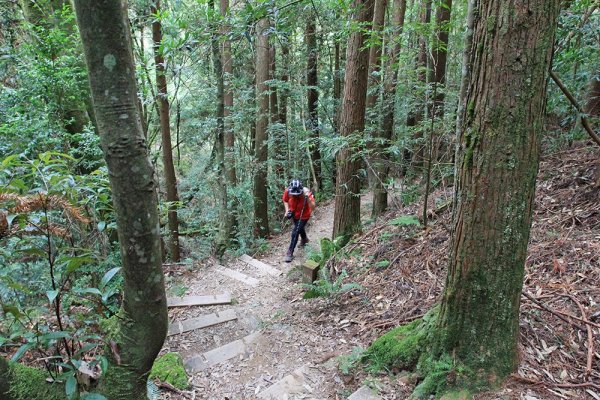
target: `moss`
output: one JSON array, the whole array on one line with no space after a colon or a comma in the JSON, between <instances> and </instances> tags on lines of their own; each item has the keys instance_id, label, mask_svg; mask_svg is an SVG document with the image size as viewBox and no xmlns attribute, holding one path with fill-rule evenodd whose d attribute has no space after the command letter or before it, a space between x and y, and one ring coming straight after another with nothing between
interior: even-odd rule
<instances>
[{"instance_id":1,"label":"moss","mask_svg":"<svg viewBox=\"0 0 600 400\"><path fill-rule=\"evenodd\" d=\"M416 365L421 355L427 347L429 339L428 333L434 322L437 318L438 308L434 308L421 319L416 320L408 324L396 328L390 331L379 338L366 350L363 361L369 364L369 369L376 371L383 369L413 369Z\"/></svg>"},{"instance_id":2,"label":"moss","mask_svg":"<svg viewBox=\"0 0 600 400\"><path fill-rule=\"evenodd\" d=\"M184 368L182 357L177 353L167 353L156 360L152 368L150 375L150 379L157 379L163 382L167 382L179 389L184 390L188 388L188 377Z\"/></svg>"},{"instance_id":3,"label":"moss","mask_svg":"<svg viewBox=\"0 0 600 400\"><path fill-rule=\"evenodd\" d=\"M45 371L36 368L24 366L17 363L10 363L9 370L9 374L10 388L8 393L11 400L66 400L66 395L63 385L55 384L50 384L46 382L47 375Z\"/></svg>"}]
</instances>

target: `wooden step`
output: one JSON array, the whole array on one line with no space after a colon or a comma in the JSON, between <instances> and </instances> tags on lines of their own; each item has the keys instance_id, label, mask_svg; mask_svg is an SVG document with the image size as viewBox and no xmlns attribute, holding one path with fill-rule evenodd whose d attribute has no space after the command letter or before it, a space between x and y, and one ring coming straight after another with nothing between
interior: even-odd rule
<instances>
[{"instance_id":1,"label":"wooden step","mask_svg":"<svg viewBox=\"0 0 600 400\"><path fill-rule=\"evenodd\" d=\"M282 274L282 271L279 270L268 264L262 262L247 255L248 254L243 254L240 258L240 260L256 268L261 272L274 276L278 276Z\"/></svg>"},{"instance_id":2,"label":"wooden step","mask_svg":"<svg viewBox=\"0 0 600 400\"><path fill-rule=\"evenodd\" d=\"M255 332L240 339L229 343L220 347L192 357L185 361L185 366L189 373L193 373L199 371L204 370L238 356L244 354L248 351L248 347L261 336L261 332Z\"/></svg>"},{"instance_id":3,"label":"wooden step","mask_svg":"<svg viewBox=\"0 0 600 400\"><path fill-rule=\"evenodd\" d=\"M244 283L250 286L255 287L259 284L259 280L250 276L234 270L221 266L216 266L215 271L221 274L226 276Z\"/></svg>"},{"instance_id":4,"label":"wooden step","mask_svg":"<svg viewBox=\"0 0 600 400\"><path fill-rule=\"evenodd\" d=\"M237 315L233 309L229 309L224 311L205 315L195 318L187 320L175 322L169 326L168 336L179 334L193 330L207 327L215 325L236 319L237 319Z\"/></svg>"},{"instance_id":5,"label":"wooden step","mask_svg":"<svg viewBox=\"0 0 600 400\"><path fill-rule=\"evenodd\" d=\"M231 295L227 293L223 293L225 294L211 295L193 296L177 297L167 298L167 306L170 307L195 306L203 306L214 305L227 304L231 303Z\"/></svg>"}]
</instances>

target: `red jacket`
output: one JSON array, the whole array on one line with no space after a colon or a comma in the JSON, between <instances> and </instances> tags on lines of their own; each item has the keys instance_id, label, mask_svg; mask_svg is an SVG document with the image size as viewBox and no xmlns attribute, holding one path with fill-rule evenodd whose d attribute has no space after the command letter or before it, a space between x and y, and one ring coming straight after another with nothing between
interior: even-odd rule
<instances>
[{"instance_id":1,"label":"red jacket","mask_svg":"<svg viewBox=\"0 0 600 400\"><path fill-rule=\"evenodd\" d=\"M306 199L304 194L296 195L289 195L288 190L289 189L285 189L282 199L283 201L288 203L290 212L291 210L294 214L294 219L298 219L307 220L310 218L312 211L310 206L310 202L315 200L312 192L309 192Z\"/></svg>"}]
</instances>

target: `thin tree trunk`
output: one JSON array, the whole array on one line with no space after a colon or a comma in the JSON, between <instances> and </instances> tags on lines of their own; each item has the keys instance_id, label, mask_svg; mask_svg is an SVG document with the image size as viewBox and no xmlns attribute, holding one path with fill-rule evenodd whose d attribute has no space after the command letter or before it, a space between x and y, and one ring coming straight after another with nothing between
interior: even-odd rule
<instances>
[{"instance_id":1,"label":"thin tree trunk","mask_svg":"<svg viewBox=\"0 0 600 400\"><path fill-rule=\"evenodd\" d=\"M306 24L305 39L307 50L306 84L307 86L307 110L308 112L307 125L311 137L309 146L311 157L311 163L314 168L314 175L317 180L313 183L316 185L315 190L319 191L322 187L321 158L319 147L319 138L320 134L318 116L318 51L317 47L315 17L309 16Z\"/></svg>"},{"instance_id":2,"label":"thin tree trunk","mask_svg":"<svg viewBox=\"0 0 600 400\"><path fill-rule=\"evenodd\" d=\"M216 252L219 257L223 255L225 251L229 246L229 239L231 238L232 220L230 217L231 211L228 206L227 180L225 168L225 141L224 137L225 125L224 119L225 113L225 103L224 80L223 66L221 57L218 34L216 32L217 28L214 25L215 33L212 39L212 46L214 73L217 84L217 110L216 117L217 121L216 132L216 152L217 176L218 198L220 218L219 219L219 233L216 245ZM210 8L215 8L214 0L209 0L208 4Z\"/></svg>"},{"instance_id":3,"label":"thin tree trunk","mask_svg":"<svg viewBox=\"0 0 600 400\"><path fill-rule=\"evenodd\" d=\"M116 215L124 279L122 310L120 314L118 332L111 336L110 366L103 376L99 389L106 398L113 400L146 400L146 387L148 375L153 363L163 344L167 330L167 309L161 258L157 198L153 169L148 156L148 148L143 135L137 100L137 91L126 6L119 0L75 0L77 20L81 34L95 110L98 123L102 148L106 159Z\"/></svg>"},{"instance_id":4,"label":"thin tree trunk","mask_svg":"<svg viewBox=\"0 0 600 400\"><path fill-rule=\"evenodd\" d=\"M383 182L387 181L389 172L389 157L386 150L392 137L394 124L394 118L396 98L396 85L398 74L398 70L397 63L401 48L401 43L400 38L404 23L406 8L406 0L394 0L393 8L392 29L389 42L388 53L384 78L384 83L382 107L383 111L382 125L379 137L384 143L377 146L377 151L374 156L375 159L374 164L377 174L373 188L373 201L372 216L377 217L387 209L388 203L387 190L383 187Z\"/></svg>"},{"instance_id":5,"label":"thin tree trunk","mask_svg":"<svg viewBox=\"0 0 600 400\"><path fill-rule=\"evenodd\" d=\"M272 84L270 90L270 132L272 136L272 142L273 146L272 151L272 156L275 162L274 166L275 176L277 181L277 185L282 184L285 180L285 172L284 167L285 159L284 144L285 140L284 133L284 128L280 123L281 114L279 109L280 107L280 102L277 85ZM271 82L278 81L276 63L276 48L274 42L270 46L270 78ZM283 212L283 205L280 201L277 205L281 207L281 211Z\"/></svg>"},{"instance_id":6,"label":"thin tree trunk","mask_svg":"<svg viewBox=\"0 0 600 400\"><path fill-rule=\"evenodd\" d=\"M289 92L287 85L289 81L289 72L288 68L289 62L289 46L287 40L282 46L282 73L280 78L282 85L279 98L279 122L281 125L281 130L278 144L280 145L278 153L280 156L283 163L283 176L285 177L289 176L288 172L290 159L289 158L289 148L288 141L289 143L287 121L287 107Z\"/></svg>"},{"instance_id":7,"label":"thin tree trunk","mask_svg":"<svg viewBox=\"0 0 600 400\"><path fill-rule=\"evenodd\" d=\"M256 59L256 86L257 106L255 148L256 169L254 179L254 203L255 235L260 238L267 238L269 234L267 194L267 168L268 146L269 102L269 95L267 82L269 78L269 40L268 36L269 22L267 18L262 18L257 24Z\"/></svg>"},{"instance_id":8,"label":"thin tree trunk","mask_svg":"<svg viewBox=\"0 0 600 400\"><path fill-rule=\"evenodd\" d=\"M432 45L431 46L431 59L432 65L429 71L429 84L435 86L436 96L430 100L430 110L427 115L430 117L439 118L443 116L444 112L444 103L445 91L444 87L446 79L447 52L449 40L449 25L451 14L452 0L444 0L436 7L435 26L435 31Z\"/></svg>"},{"instance_id":9,"label":"thin tree trunk","mask_svg":"<svg viewBox=\"0 0 600 400\"><path fill-rule=\"evenodd\" d=\"M363 33L371 26L373 16L374 0L357 0L353 3L355 11L353 20L365 28L351 33L348 44L346 55L347 60L346 69L343 101L340 119L340 135L348 140L350 136L364 133L368 73L369 53L364 47L367 34ZM336 194L334 216L333 238L341 236L348 241L352 234L360 230L361 226L360 217L360 184L359 169L361 164L351 142L338 151L336 156L337 168Z\"/></svg>"},{"instance_id":10,"label":"thin tree trunk","mask_svg":"<svg viewBox=\"0 0 600 400\"><path fill-rule=\"evenodd\" d=\"M379 122L379 111L375 109L380 93L380 80L382 47L383 38L382 33L385 20L385 13L387 5L387 0L375 0L373 22L371 33L373 43L369 50L369 69L370 67L367 100L366 98L367 121L367 131L372 139L368 141L368 145L369 153L367 157L366 169L368 177L369 187L373 189L377 178L374 163L375 161L372 155L377 152L376 138L379 134L380 129Z\"/></svg>"},{"instance_id":11,"label":"thin tree trunk","mask_svg":"<svg viewBox=\"0 0 600 400\"><path fill-rule=\"evenodd\" d=\"M170 240L169 245L171 259L177 263L180 259L180 253L178 223L177 204L179 200L178 196L176 176L173 160L172 149L170 125L170 109L168 97L165 64L164 58L160 50L160 46L162 41L162 27L159 19L155 19L152 23L152 35L153 39L157 92L160 116L160 124L162 143L162 155L166 189L167 195L166 199L169 203L168 210L168 224ZM161 9L160 0L156 0L151 7L151 13L156 16Z\"/></svg>"},{"instance_id":12,"label":"thin tree trunk","mask_svg":"<svg viewBox=\"0 0 600 400\"><path fill-rule=\"evenodd\" d=\"M519 309L524 273L524 266L531 223L536 177L538 169L545 103L547 78L552 56L552 47L559 9L559 0L533 0L524 5L515 1L492 0L479 3L474 18L473 42L471 46L465 103L469 107L463 107L459 135L458 172L456 185L458 203L455 211L448 274L437 327L438 331L431 355L439 359L452 357L452 364L472 373L456 375L455 385L473 387L496 385L515 369L518 363L517 344L519 325Z\"/></svg>"},{"instance_id":13,"label":"thin tree trunk","mask_svg":"<svg viewBox=\"0 0 600 400\"><path fill-rule=\"evenodd\" d=\"M341 89L342 87L340 57L341 59L340 45L339 41L335 38L334 55L334 85L333 89L334 111L334 119L333 117L334 124L333 129L335 133L339 132L339 124L341 108ZM333 186L337 187L337 163L334 157L332 165L332 178Z\"/></svg>"},{"instance_id":14,"label":"thin tree trunk","mask_svg":"<svg viewBox=\"0 0 600 400\"><path fill-rule=\"evenodd\" d=\"M228 187L232 190L237 184L235 161L234 124L231 118L231 113L233 106L233 92L232 88L233 68L233 61L231 55L231 41L227 38L232 27L226 22L223 27L222 63L223 67L224 91L224 117L225 129L224 133L225 139L225 164ZM226 18L229 12L229 0L220 0L220 10L222 18ZM231 214L235 217L235 212Z\"/></svg>"}]
</instances>

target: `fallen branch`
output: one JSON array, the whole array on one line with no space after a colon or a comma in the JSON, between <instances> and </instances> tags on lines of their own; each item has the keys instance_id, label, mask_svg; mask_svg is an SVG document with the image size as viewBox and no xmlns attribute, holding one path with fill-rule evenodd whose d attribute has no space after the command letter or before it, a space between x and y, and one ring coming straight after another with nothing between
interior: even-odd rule
<instances>
[{"instance_id":1,"label":"fallen branch","mask_svg":"<svg viewBox=\"0 0 600 400\"><path fill-rule=\"evenodd\" d=\"M578 328L583 331L585 331L585 329L564 317L558 312L549 308L529 294L525 292L521 293L527 298L532 301L544 310L549 312L565 322L572 325L577 327Z\"/></svg>"},{"instance_id":2,"label":"fallen branch","mask_svg":"<svg viewBox=\"0 0 600 400\"><path fill-rule=\"evenodd\" d=\"M582 114L584 114L583 110L581 106L562 82L553 71L550 71L550 76L565 95L580 115L582 125L587 132L594 141L600 146L600 137L595 133L590 124L588 119Z\"/></svg>"},{"instance_id":3,"label":"fallen branch","mask_svg":"<svg viewBox=\"0 0 600 400\"><path fill-rule=\"evenodd\" d=\"M189 399L191 398L189 394L184 392L167 382L159 382L157 385L158 388L168 390L184 398Z\"/></svg>"},{"instance_id":4,"label":"fallen branch","mask_svg":"<svg viewBox=\"0 0 600 400\"><path fill-rule=\"evenodd\" d=\"M512 377L516 380L525 383L538 386L549 386L561 388L586 388L590 387L595 389L600 390L600 385L592 382L572 383L558 383L543 381L539 381L521 376L513 373Z\"/></svg>"}]
</instances>

